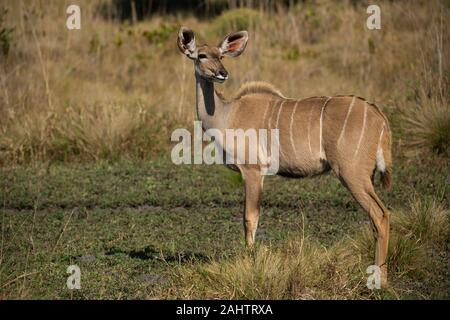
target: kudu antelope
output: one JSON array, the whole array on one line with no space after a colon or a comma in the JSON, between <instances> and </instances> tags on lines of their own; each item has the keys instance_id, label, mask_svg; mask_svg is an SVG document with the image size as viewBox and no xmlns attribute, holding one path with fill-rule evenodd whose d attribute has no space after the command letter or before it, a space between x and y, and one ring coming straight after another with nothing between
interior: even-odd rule
<instances>
[{"instance_id":1,"label":"kudu antelope","mask_svg":"<svg viewBox=\"0 0 450 320\"><path fill-rule=\"evenodd\" d=\"M214 128L222 131L229 128L279 130L279 175L294 177L303 177L316 175L332 170L370 217L376 242L375 262L381 269L381 282L384 287L387 283L387 267L386 262L389 234L389 212L374 191L373 178L376 171L381 172L381 180L384 187L389 187L391 183L390 167L391 163L391 134L387 119L376 106L359 97L353 96L313 97L301 100L288 99L271 85L263 82L253 82L244 84L232 100L227 100L214 90L214 82L222 83L228 78L228 74L221 61L224 56L234 57L239 56L246 47L248 36L247 30L227 35L217 47L205 45L197 46L193 31L183 26L179 31L177 44L181 52L194 61L195 71L197 107L197 115L203 126L203 130ZM247 245L253 246L259 217L264 175L261 172L262 166L257 163L236 165L244 178L245 192L244 230Z\"/></svg>"}]
</instances>

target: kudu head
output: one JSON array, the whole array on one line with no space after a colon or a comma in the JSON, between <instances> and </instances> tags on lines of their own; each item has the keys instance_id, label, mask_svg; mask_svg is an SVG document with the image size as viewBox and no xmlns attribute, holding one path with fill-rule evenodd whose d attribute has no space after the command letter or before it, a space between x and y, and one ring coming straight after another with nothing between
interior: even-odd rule
<instances>
[{"instance_id":1,"label":"kudu head","mask_svg":"<svg viewBox=\"0 0 450 320\"><path fill-rule=\"evenodd\" d=\"M248 38L248 31L240 31L226 36L218 46L213 46L203 45L197 47L194 32L188 28L184 27L181 27L178 34L177 44L181 52L194 61L196 75L199 76L208 81L222 83L228 79L228 74L221 61L224 56L236 57L240 55L244 50L246 46Z\"/></svg>"}]
</instances>

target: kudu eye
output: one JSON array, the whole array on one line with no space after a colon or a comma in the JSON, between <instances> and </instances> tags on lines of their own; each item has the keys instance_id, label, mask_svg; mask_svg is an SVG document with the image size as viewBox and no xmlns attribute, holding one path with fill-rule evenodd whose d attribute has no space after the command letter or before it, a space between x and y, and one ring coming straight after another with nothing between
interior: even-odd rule
<instances>
[{"instance_id":1,"label":"kudu eye","mask_svg":"<svg viewBox=\"0 0 450 320\"><path fill-rule=\"evenodd\" d=\"M207 58L206 54L199 54L198 57L200 59L206 59Z\"/></svg>"}]
</instances>

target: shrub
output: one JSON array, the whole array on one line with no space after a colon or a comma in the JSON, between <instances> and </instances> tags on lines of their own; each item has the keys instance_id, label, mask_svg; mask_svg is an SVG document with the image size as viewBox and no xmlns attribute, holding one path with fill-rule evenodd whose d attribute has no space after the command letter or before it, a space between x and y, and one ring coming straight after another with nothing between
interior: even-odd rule
<instances>
[{"instance_id":1,"label":"shrub","mask_svg":"<svg viewBox=\"0 0 450 320\"><path fill-rule=\"evenodd\" d=\"M263 14L256 10L247 8L240 8L226 11L214 20L212 29L216 35L221 36L240 30L246 30L251 29L259 25L263 18Z\"/></svg>"},{"instance_id":2,"label":"shrub","mask_svg":"<svg viewBox=\"0 0 450 320\"><path fill-rule=\"evenodd\" d=\"M287 60L294 61L298 60L300 57L300 53L298 49L299 48L288 48L285 53L283 58Z\"/></svg>"},{"instance_id":3,"label":"shrub","mask_svg":"<svg viewBox=\"0 0 450 320\"><path fill-rule=\"evenodd\" d=\"M5 23L5 18L8 11L7 9L1 8L0 9L0 49L3 55L6 56L8 55L11 46L12 40L12 35L14 31L14 28L11 28L4 25Z\"/></svg>"},{"instance_id":4,"label":"shrub","mask_svg":"<svg viewBox=\"0 0 450 320\"><path fill-rule=\"evenodd\" d=\"M153 44L159 47L163 46L167 41L169 39L170 35L177 31L180 27L176 25L167 25L163 24L159 28L152 30L148 30L143 32L143 36L147 39L150 44Z\"/></svg>"}]
</instances>

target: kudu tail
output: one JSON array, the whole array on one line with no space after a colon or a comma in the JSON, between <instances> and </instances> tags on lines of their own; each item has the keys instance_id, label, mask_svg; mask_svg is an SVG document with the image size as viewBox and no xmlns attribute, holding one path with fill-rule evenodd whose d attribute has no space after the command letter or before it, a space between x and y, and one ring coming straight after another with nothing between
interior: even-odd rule
<instances>
[{"instance_id":1,"label":"kudu tail","mask_svg":"<svg viewBox=\"0 0 450 320\"><path fill-rule=\"evenodd\" d=\"M384 129L381 134L380 141L377 151L376 158L376 168L380 173L380 178L383 189L391 189L392 185L392 166L391 143L392 141L391 132L388 124L386 120Z\"/></svg>"},{"instance_id":2,"label":"kudu tail","mask_svg":"<svg viewBox=\"0 0 450 320\"><path fill-rule=\"evenodd\" d=\"M389 190L392 188L392 174L389 168L385 172L381 172L381 176L380 177L381 183L383 188Z\"/></svg>"}]
</instances>

